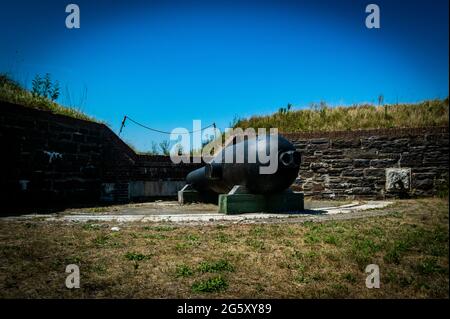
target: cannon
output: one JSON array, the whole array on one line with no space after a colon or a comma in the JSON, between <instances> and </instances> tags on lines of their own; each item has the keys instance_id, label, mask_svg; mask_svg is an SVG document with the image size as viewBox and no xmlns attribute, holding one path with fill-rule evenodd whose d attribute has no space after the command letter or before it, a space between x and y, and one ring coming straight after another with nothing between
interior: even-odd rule
<instances>
[{"instance_id":1,"label":"cannon","mask_svg":"<svg viewBox=\"0 0 450 319\"><path fill-rule=\"evenodd\" d=\"M259 136L246 136L238 142L235 137L232 142L218 152L208 164L189 173L186 178L187 185L179 193L179 203L186 203L185 196L195 194L195 200L208 202L215 201L219 203L219 211L231 212L229 207L231 202L239 201L241 209L234 209L233 212L274 211L287 211L303 209L303 196L295 195L288 189L298 176L301 160L301 155L289 141L280 135L263 135ZM281 201L281 207L272 207ZM291 204L297 200L302 203Z\"/></svg>"}]
</instances>

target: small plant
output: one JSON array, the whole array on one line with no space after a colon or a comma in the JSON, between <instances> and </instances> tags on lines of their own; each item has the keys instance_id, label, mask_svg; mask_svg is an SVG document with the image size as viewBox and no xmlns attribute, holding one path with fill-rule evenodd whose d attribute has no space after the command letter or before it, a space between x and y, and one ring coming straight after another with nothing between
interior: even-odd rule
<instances>
[{"instance_id":1,"label":"small plant","mask_svg":"<svg viewBox=\"0 0 450 319\"><path fill-rule=\"evenodd\" d=\"M49 72L43 77L37 74L32 82L32 93L34 97L40 97L54 101L58 98L60 93L59 85L56 80L53 84Z\"/></svg>"},{"instance_id":2,"label":"small plant","mask_svg":"<svg viewBox=\"0 0 450 319\"><path fill-rule=\"evenodd\" d=\"M385 255L384 257L384 261L388 263L399 264L400 264L401 260L401 254L399 250L394 248L394 249L389 250Z\"/></svg>"},{"instance_id":3,"label":"small plant","mask_svg":"<svg viewBox=\"0 0 450 319\"><path fill-rule=\"evenodd\" d=\"M200 244L199 239L200 239L199 236L198 236L194 234L190 234L186 236L186 238L188 245L195 246L199 245Z\"/></svg>"},{"instance_id":4,"label":"small plant","mask_svg":"<svg viewBox=\"0 0 450 319\"><path fill-rule=\"evenodd\" d=\"M158 145L155 141L152 141L151 146L151 150L147 153L150 155L157 155L159 154Z\"/></svg>"},{"instance_id":5,"label":"small plant","mask_svg":"<svg viewBox=\"0 0 450 319\"><path fill-rule=\"evenodd\" d=\"M108 235L100 235L95 238L94 238L93 242L98 246L103 246L107 245L110 238Z\"/></svg>"},{"instance_id":6,"label":"small plant","mask_svg":"<svg viewBox=\"0 0 450 319\"><path fill-rule=\"evenodd\" d=\"M396 264L400 264L402 255L408 248L408 243L404 241L396 241L393 246L393 247L388 250L384 257L384 260L388 263Z\"/></svg>"},{"instance_id":7,"label":"small plant","mask_svg":"<svg viewBox=\"0 0 450 319\"><path fill-rule=\"evenodd\" d=\"M221 243L226 243L231 241L229 236L224 233L220 232L219 232L216 237L216 240L220 242Z\"/></svg>"},{"instance_id":8,"label":"small plant","mask_svg":"<svg viewBox=\"0 0 450 319\"><path fill-rule=\"evenodd\" d=\"M142 261L148 259L149 257L150 256L139 253L132 252L128 252L125 254L125 258L128 260L133 261Z\"/></svg>"},{"instance_id":9,"label":"small plant","mask_svg":"<svg viewBox=\"0 0 450 319\"><path fill-rule=\"evenodd\" d=\"M437 259L435 258L427 258L421 262L417 267L417 271L422 275L427 275L437 273L441 273L445 272L445 268L444 268L439 265L438 266Z\"/></svg>"},{"instance_id":10,"label":"small plant","mask_svg":"<svg viewBox=\"0 0 450 319\"><path fill-rule=\"evenodd\" d=\"M350 273L346 273L343 275L343 279L350 283L356 283L357 279L354 274Z\"/></svg>"},{"instance_id":11,"label":"small plant","mask_svg":"<svg viewBox=\"0 0 450 319\"><path fill-rule=\"evenodd\" d=\"M305 265L301 264L297 264L299 265L296 265L297 274L295 278L295 281L299 283L308 283L309 281L309 279L305 272L306 268Z\"/></svg>"},{"instance_id":12,"label":"small plant","mask_svg":"<svg viewBox=\"0 0 450 319\"><path fill-rule=\"evenodd\" d=\"M444 199L449 197L449 184L448 180L443 183L438 184L437 187L436 193L438 198L440 198Z\"/></svg>"},{"instance_id":13,"label":"small plant","mask_svg":"<svg viewBox=\"0 0 450 319\"><path fill-rule=\"evenodd\" d=\"M246 240L246 244L255 249L256 250L265 250L265 246L264 241L259 240L251 238L250 238Z\"/></svg>"},{"instance_id":14,"label":"small plant","mask_svg":"<svg viewBox=\"0 0 450 319\"><path fill-rule=\"evenodd\" d=\"M195 282L192 286L192 291L195 292L216 292L220 291L225 290L228 286L227 282L220 276L212 278L203 281Z\"/></svg>"},{"instance_id":15,"label":"small plant","mask_svg":"<svg viewBox=\"0 0 450 319\"><path fill-rule=\"evenodd\" d=\"M186 250L189 246L188 244L183 242L178 242L180 243L176 243L175 248L177 250L181 250L179 251Z\"/></svg>"},{"instance_id":16,"label":"small plant","mask_svg":"<svg viewBox=\"0 0 450 319\"><path fill-rule=\"evenodd\" d=\"M171 231L175 229L175 227L169 226L155 226L153 229L153 230L158 231Z\"/></svg>"},{"instance_id":17,"label":"small plant","mask_svg":"<svg viewBox=\"0 0 450 319\"><path fill-rule=\"evenodd\" d=\"M85 224L81 227L85 230L98 230L100 229L100 225L98 224L92 224L88 223L86 224Z\"/></svg>"},{"instance_id":18,"label":"small plant","mask_svg":"<svg viewBox=\"0 0 450 319\"><path fill-rule=\"evenodd\" d=\"M143 235L142 236L142 237L148 239L152 239L163 240L167 238L165 235L159 234L145 234Z\"/></svg>"},{"instance_id":19,"label":"small plant","mask_svg":"<svg viewBox=\"0 0 450 319\"><path fill-rule=\"evenodd\" d=\"M107 270L106 266L102 264L96 264L92 266L91 267L92 271L93 271L100 274L105 274Z\"/></svg>"},{"instance_id":20,"label":"small plant","mask_svg":"<svg viewBox=\"0 0 450 319\"><path fill-rule=\"evenodd\" d=\"M213 273L225 271L232 272L234 271L234 267L226 260L221 259L215 262L209 263L211 262L203 262L199 265L198 270L203 273L210 272L208 273Z\"/></svg>"},{"instance_id":21,"label":"small plant","mask_svg":"<svg viewBox=\"0 0 450 319\"><path fill-rule=\"evenodd\" d=\"M163 140L163 141L159 143L159 146L163 155L168 156L170 153L170 144L171 144L169 140Z\"/></svg>"},{"instance_id":22,"label":"small plant","mask_svg":"<svg viewBox=\"0 0 450 319\"><path fill-rule=\"evenodd\" d=\"M320 242L320 237L315 233L311 232L306 234L304 240L306 244L315 244Z\"/></svg>"},{"instance_id":23,"label":"small plant","mask_svg":"<svg viewBox=\"0 0 450 319\"><path fill-rule=\"evenodd\" d=\"M336 237L332 235L327 235L326 237L325 235L324 241L325 243L334 245L338 245L338 241Z\"/></svg>"},{"instance_id":24,"label":"small plant","mask_svg":"<svg viewBox=\"0 0 450 319\"><path fill-rule=\"evenodd\" d=\"M307 276L304 276L306 275L302 273L295 276L295 281L298 283L308 283L309 281Z\"/></svg>"},{"instance_id":25,"label":"small plant","mask_svg":"<svg viewBox=\"0 0 450 319\"><path fill-rule=\"evenodd\" d=\"M79 256L72 256L74 257L70 257L66 258L65 263L68 264L75 264L80 265L82 262L82 258Z\"/></svg>"},{"instance_id":26,"label":"small plant","mask_svg":"<svg viewBox=\"0 0 450 319\"><path fill-rule=\"evenodd\" d=\"M260 226L257 226L250 229L250 234L254 236L259 237L263 236L264 232L265 234L265 230L264 228Z\"/></svg>"},{"instance_id":27,"label":"small plant","mask_svg":"<svg viewBox=\"0 0 450 319\"><path fill-rule=\"evenodd\" d=\"M187 277L192 276L194 272L186 265L182 264L183 265L178 265L176 268L176 276L179 277Z\"/></svg>"},{"instance_id":28,"label":"small plant","mask_svg":"<svg viewBox=\"0 0 450 319\"><path fill-rule=\"evenodd\" d=\"M351 250L353 257L358 264L361 268L365 267L374 255L376 253L381 250L381 246L376 243L372 240L368 239L361 240L357 240L354 242L352 244Z\"/></svg>"}]
</instances>

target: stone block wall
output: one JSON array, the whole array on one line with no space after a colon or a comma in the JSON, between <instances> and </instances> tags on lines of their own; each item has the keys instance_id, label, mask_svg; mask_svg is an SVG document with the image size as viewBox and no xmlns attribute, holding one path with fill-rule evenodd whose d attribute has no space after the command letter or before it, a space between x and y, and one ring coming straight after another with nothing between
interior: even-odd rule
<instances>
[{"instance_id":1,"label":"stone block wall","mask_svg":"<svg viewBox=\"0 0 450 319\"><path fill-rule=\"evenodd\" d=\"M152 156L137 154L106 125L72 118L8 103L0 102L0 192L1 210L19 206L63 206L90 205L102 202L123 202L147 200L156 197L175 196L177 191L183 187L186 174L204 164L173 164L168 156ZM432 128L368 130L343 132L327 132L284 134L302 154L302 162L299 177L293 186L294 190L303 191L305 195L320 198L377 198L411 196L433 196L448 187L449 169L449 136L448 127Z\"/></svg>"},{"instance_id":2,"label":"stone block wall","mask_svg":"<svg viewBox=\"0 0 450 319\"><path fill-rule=\"evenodd\" d=\"M0 102L0 197L3 207L28 206L32 207L43 206L88 205L102 201L119 202L142 199L160 196L175 195L188 172L198 167L200 164L174 165L167 156L138 155L104 124L81 120L4 102ZM147 183L145 188L136 187L140 183L165 181L165 187L159 188ZM134 188L129 185L135 183Z\"/></svg>"},{"instance_id":3,"label":"stone block wall","mask_svg":"<svg viewBox=\"0 0 450 319\"><path fill-rule=\"evenodd\" d=\"M302 153L302 162L299 177L293 188L304 192L306 196L312 196L318 198L353 198L357 197L376 198L411 196L428 196L437 195L441 190L448 189L449 169L449 136L448 127L433 127L435 128L395 129L367 130L343 132L328 132L284 134Z\"/></svg>"}]
</instances>

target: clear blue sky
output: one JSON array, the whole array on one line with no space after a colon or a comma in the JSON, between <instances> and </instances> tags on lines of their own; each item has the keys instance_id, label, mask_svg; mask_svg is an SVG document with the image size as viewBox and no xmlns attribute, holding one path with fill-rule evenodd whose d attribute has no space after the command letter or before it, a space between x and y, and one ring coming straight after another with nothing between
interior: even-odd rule
<instances>
[{"instance_id":1,"label":"clear blue sky","mask_svg":"<svg viewBox=\"0 0 450 319\"><path fill-rule=\"evenodd\" d=\"M82 91L87 87L87 98L82 107L84 112L110 123L116 133L125 114L155 128L166 130L181 126L191 128L193 119L200 119L205 125L215 121L220 128L227 127L235 115L242 117L273 112L291 102L297 109L322 100L334 105L376 101L378 95L383 94L386 102L409 102L448 96L448 72L449 66L448 1L371 1L315 1L87 1L83 0L47 1L0 0L0 72L9 72L27 87L36 73L49 73L70 91L72 103L79 104ZM168 137L148 132L129 123L123 134L124 139L131 142L141 150L149 150L152 140L159 141ZM65 29L65 5L77 2L81 11L81 28L76 30ZM365 5L375 3L381 7L381 29L366 29L365 24ZM64 88L59 103L68 103L69 99Z\"/></svg>"}]
</instances>

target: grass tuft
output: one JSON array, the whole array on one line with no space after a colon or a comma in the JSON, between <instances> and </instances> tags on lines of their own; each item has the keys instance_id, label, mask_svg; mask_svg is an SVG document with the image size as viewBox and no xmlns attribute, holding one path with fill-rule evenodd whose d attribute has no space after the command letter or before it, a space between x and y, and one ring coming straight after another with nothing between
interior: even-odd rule
<instances>
[{"instance_id":1,"label":"grass tuft","mask_svg":"<svg viewBox=\"0 0 450 319\"><path fill-rule=\"evenodd\" d=\"M200 293L209 292L218 292L226 289L228 286L227 282L220 276L212 278L209 279L196 282L192 285L192 291L195 292L202 292Z\"/></svg>"},{"instance_id":2,"label":"grass tuft","mask_svg":"<svg viewBox=\"0 0 450 319\"><path fill-rule=\"evenodd\" d=\"M128 260L133 261L142 261L150 258L150 256L139 253L132 252L128 252L125 254L125 258Z\"/></svg>"},{"instance_id":3,"label":"grass tuft","mask_svg":"<svg viewBox=\"0 0 450 319\"><path fill-rule=\"evenodd\" d=\"M191 270L189 266L182 264L183 265L178 265L176 268L176 276L179 277L188 277L193 275L194 274L193 270Z\"/></svg>"},{"instance_id":4,"label":"grass tuft","mask_svg":"<svg viewBox=\"0 0 450 319\"><path fill-rule=\"evenodd\" d=\"M220 272L225 271L232 272L234 271L234 267L226 260L221 259L215 262L202 262L199 266L198 268L200 272L205 273L207 272L212 273Z\"/></svg>"}]
</instances>

